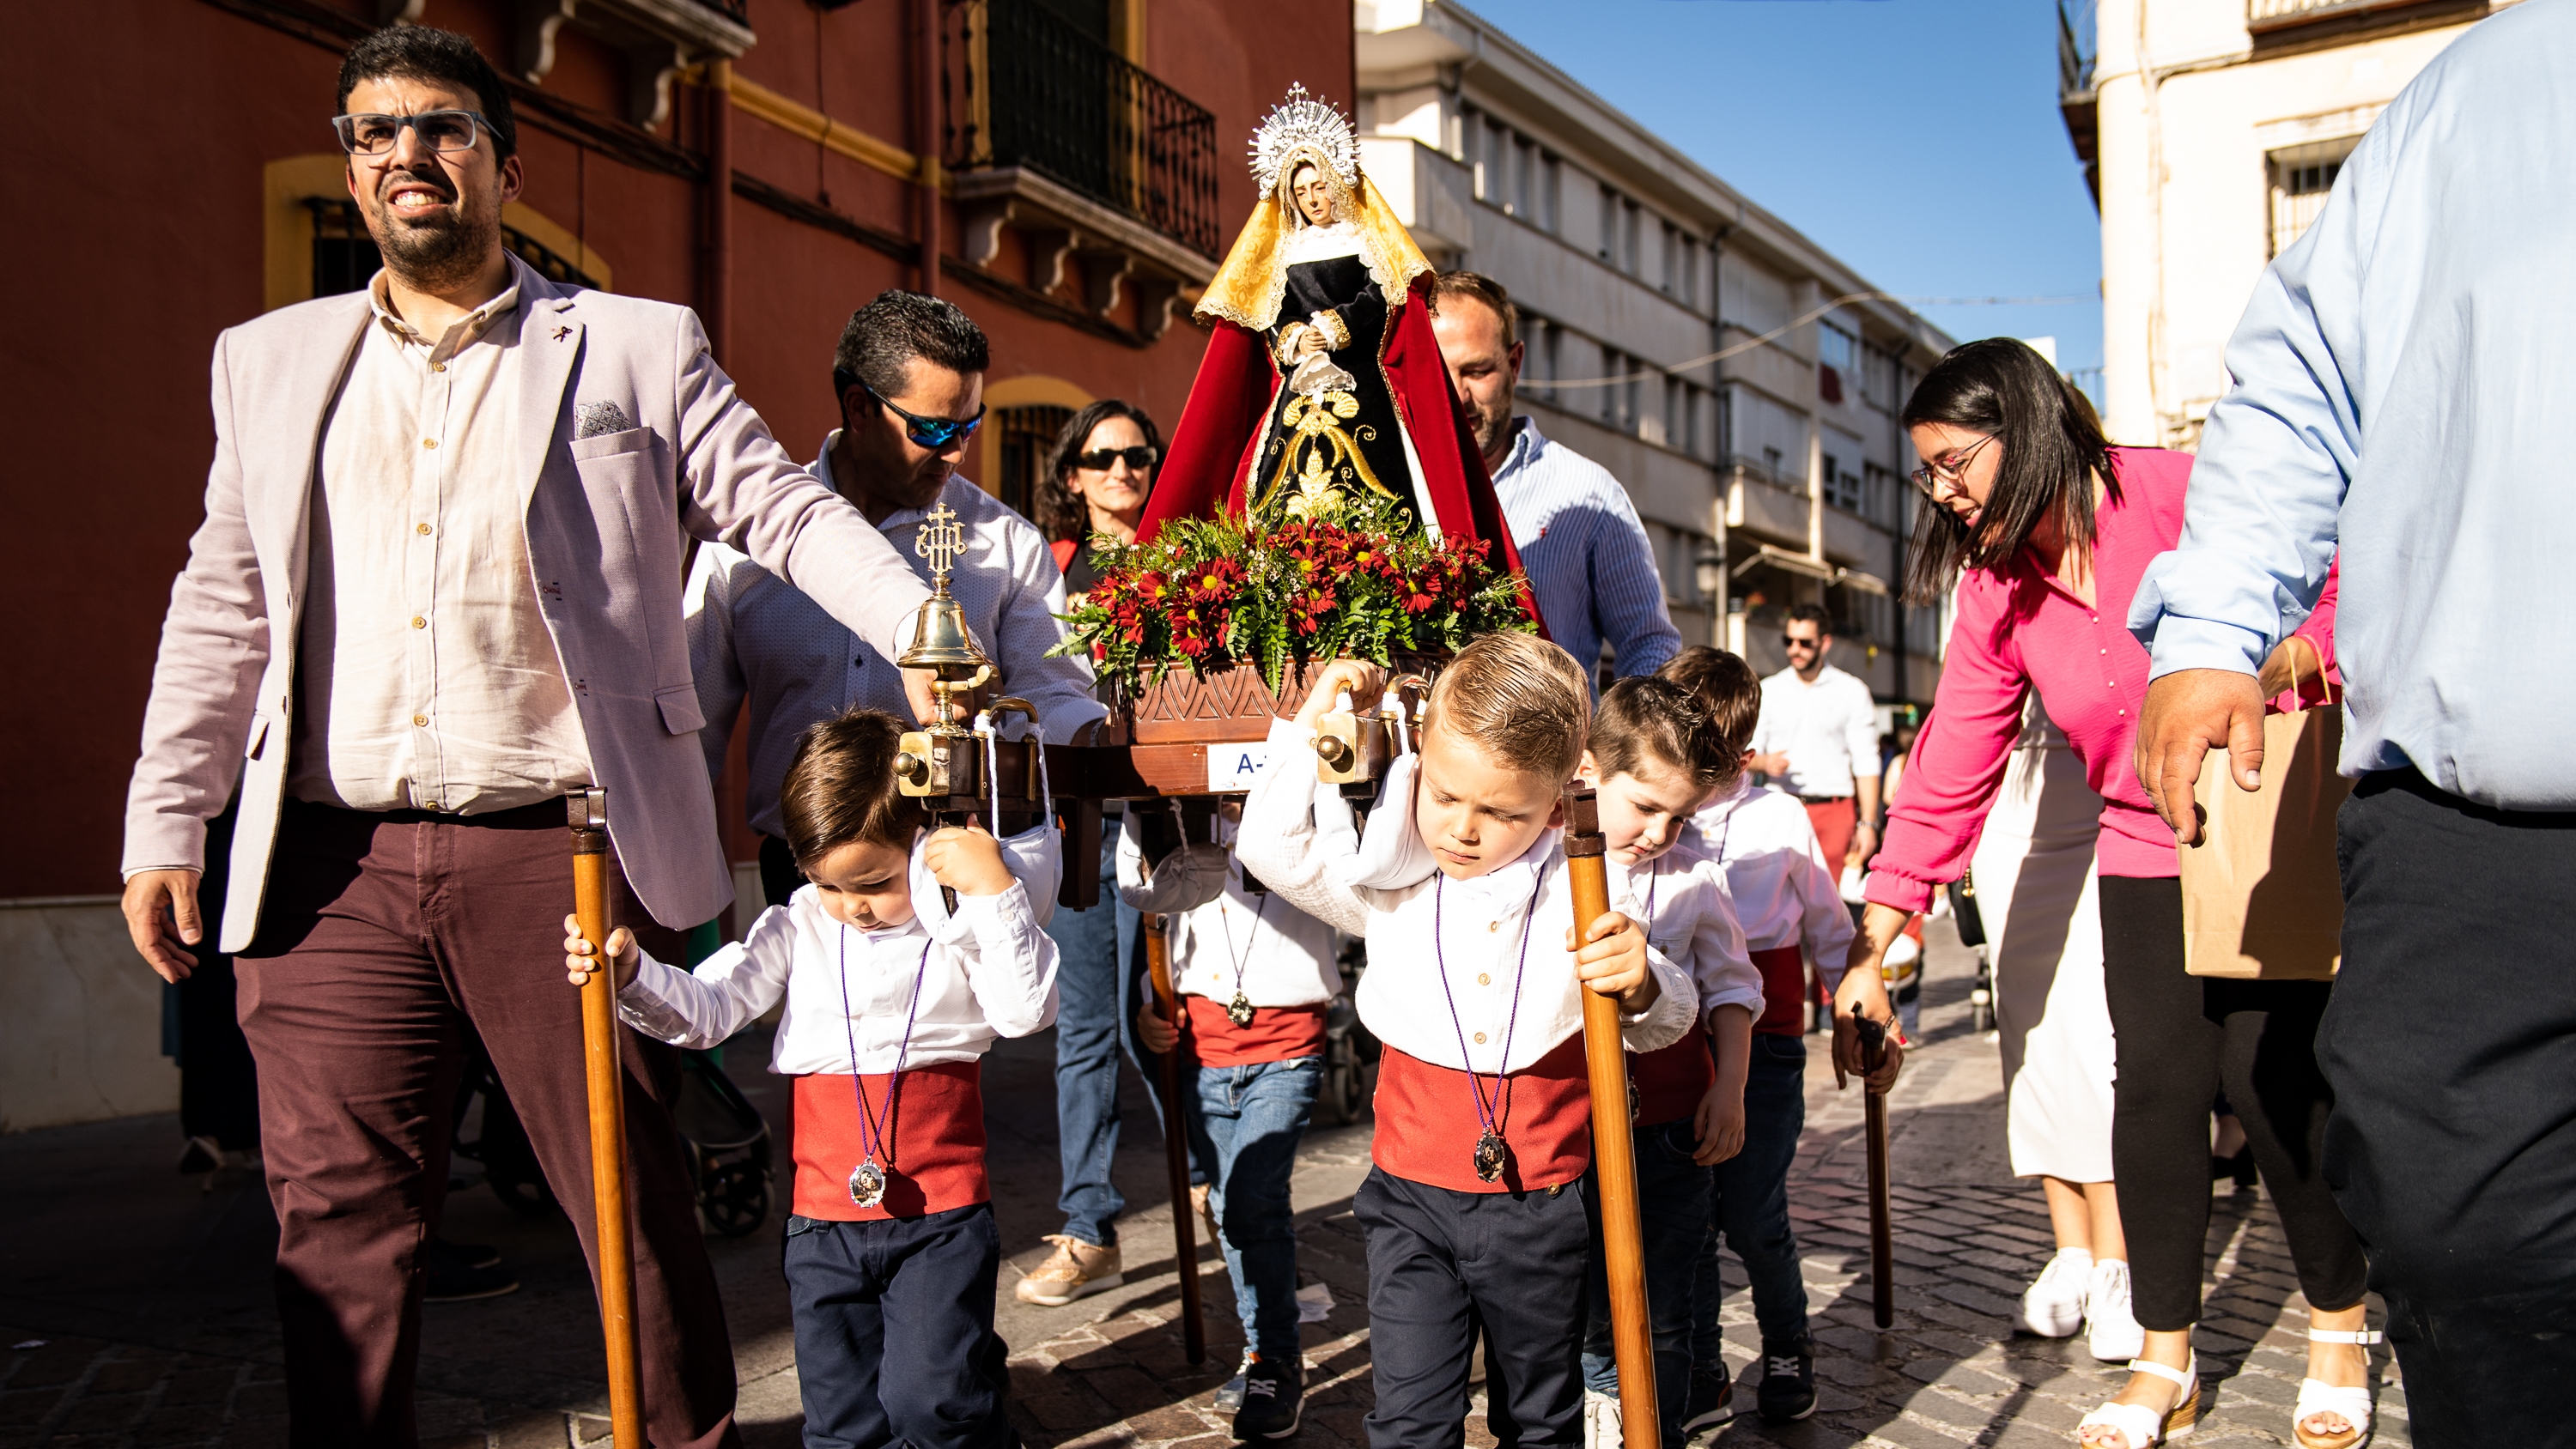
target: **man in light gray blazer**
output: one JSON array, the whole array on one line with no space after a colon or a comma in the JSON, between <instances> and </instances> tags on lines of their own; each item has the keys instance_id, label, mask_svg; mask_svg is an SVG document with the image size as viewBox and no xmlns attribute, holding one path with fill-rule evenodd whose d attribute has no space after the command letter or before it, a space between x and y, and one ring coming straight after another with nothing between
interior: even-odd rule
<instances>
[{"instance_id":1,"label":"man in light gray blazer","mask_svg":"<svg viewBox=\"0 0 2576 1449\"><path fill-rule=\"evenodd\" d=\"M128 807L125 911L138 948L167 979L186 974L207 820L241 795L220 947L237 955L240 1019L258 1062L267 1175L281 1231L278 1280L294 1444L411 1446L423 1244L436 1230L448 1167L450 1106L469 1044L479 1035L595 1265L578 1001L554 965L572 895L564 794L604 788L618 864L612 908L665 958L730 900L681 612L684 535L723 540L795 585L889 659L925 588L860 513L798 467L731 387L687 309L552 284L503 249L498 214L522 181L506 90L467 39L423 27L392 27L352 49L338 86L351 189L387 264L365 292L285 308L223 334L212 370L218 440L203 523L172 595ZM644 1402L652 1440L664 1447L733 1444L734 1364L669 1110L676 1056L630 1032L623 1043Z\"/></svg>"}]
</instances>

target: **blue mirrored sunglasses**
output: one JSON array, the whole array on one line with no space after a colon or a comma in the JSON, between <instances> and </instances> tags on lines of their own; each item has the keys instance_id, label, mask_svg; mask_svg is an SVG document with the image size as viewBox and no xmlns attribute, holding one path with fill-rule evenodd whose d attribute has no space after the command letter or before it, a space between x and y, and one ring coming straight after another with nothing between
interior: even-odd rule
<instances>
[{"instance_id":1,"label":"blue mirrored sunglasses","mask_svg":"<svg viewBox=\"0 0 2576 1449\"><path fill-rule=\"evenodd\" d=\"M963 420L919 416L902 408L853 375L835 370L836 383L845 391L853 385L862 388L884 408L902 421L907 438L917 446L935 450L943 449L955 442L971 438L986 416L987 409L979 406L976 416Z\"/></svg>"}]
</instances>

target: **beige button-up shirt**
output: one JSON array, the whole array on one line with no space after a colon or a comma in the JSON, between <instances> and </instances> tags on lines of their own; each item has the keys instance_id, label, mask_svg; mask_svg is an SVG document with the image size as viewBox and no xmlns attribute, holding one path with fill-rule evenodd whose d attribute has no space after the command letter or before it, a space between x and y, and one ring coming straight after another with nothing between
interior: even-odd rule
<instances>
[{"instance_id":1,"label":"beige button-up shirt","mask_svg":"<svg viewBox=\"0 0 2576 1449\"><path fill-rule=\"evenodd\" d=\"M393 313L381 272L371 285L374 317L324 425L311 525L309 600L301 631L298 676L302 703L287 791L296 799L360 810L430 809L473 814L530 805L592 782L584 734L533 587L524 532L529 480L512 474L520 315L516 285L431 339Z\"/></svg>"}]
</instances>

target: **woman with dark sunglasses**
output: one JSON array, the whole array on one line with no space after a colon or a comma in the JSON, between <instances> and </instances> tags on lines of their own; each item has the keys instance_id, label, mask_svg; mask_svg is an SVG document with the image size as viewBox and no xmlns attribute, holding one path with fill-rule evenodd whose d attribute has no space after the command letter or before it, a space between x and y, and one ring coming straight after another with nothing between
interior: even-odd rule
<instances>
[{"instance_id":1,"label":"woman with dark sunglasses","mask_svg":"<svg viewBox=\"0 0 2576 1449\"><path fill-rule=\"evenodd\" d=\"M1956 619L1940 683L1867 885L1868 904L1837 1006L1885 1017L1879 958L1937 885L1962 875L2024 725L2024 698L2034 691L2103 801L2095 847L2104 984L2116 1049L2112 1159L2127 1272L2093 1274L2089 1294L2128 1298L2143 1337L2124 1390L2078 1425L2078 1440L2097 1449L2143 1449L2196 1422L2202 1395L2192 1351L2208 1222L2209 1109L2220 1088L2240 1107L2262 1177L2279 1212L2310 1312L2309 1373L2293 1415L2296 1442L2312 1449L2351 1449L2369 1433L2363 1253L2321 1173L2323 1134L2333 1097L2311 1049L2330 983L2201 979L2186 974L2176 847L2131 767L2151 660L2125 625L2147 563L2178 544L2192 459L2174 451L2109 447L2089 406L2037 353L2018 341L1994 338L1956 348L1917 386L1902 415L1924 464L1907 599L1927 605L1957 587ZM2296 707L2287 656L2304 639L2330 672L2333 581L2315 613L2262 671L2277 707ZM1838 1022L1836 1059L1857 1071L1857 1044Z\"/></svg>"},{"instance_id":2,"label":"woman with dark sunglasses","mask_svg":"<svg viewBox=\"0 0 2576 1449\"><path fill-rule=\"evenodd\" d=\"M1069 419L1055 441L1037 505L1039 525L1051 540L1055 558L1064 573L1069 607L1099 576L1093 560L1093 539L1100 536L1124 545L1134 543L1161 456L1161 436L1152 419L1141 409L1113 398L1092 403Z\"/></svg>"}]
</instances>

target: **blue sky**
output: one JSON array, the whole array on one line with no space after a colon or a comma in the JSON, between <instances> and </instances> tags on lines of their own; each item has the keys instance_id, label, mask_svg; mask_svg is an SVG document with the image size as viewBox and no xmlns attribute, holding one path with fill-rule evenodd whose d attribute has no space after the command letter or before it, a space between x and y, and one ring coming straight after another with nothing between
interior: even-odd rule
<instances>
[{"instance_id":1,"label":"blue sky","mask_svg":"<svg viewBox=\"0 0 2576 1449\"><path fill-rule=\"evenodd\" d=\"M2101 365L2098 222L2057 110L2056 18L2051 0L1465 0L1466 4L1890 292L1936 297L2083 296L2073 306L1921 306L1918 310L1956 337L2055 335L2063 369Z\"/></svg>"}]
</instances>

